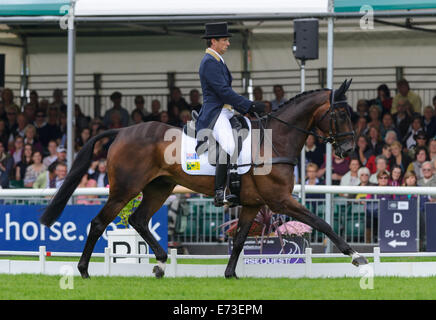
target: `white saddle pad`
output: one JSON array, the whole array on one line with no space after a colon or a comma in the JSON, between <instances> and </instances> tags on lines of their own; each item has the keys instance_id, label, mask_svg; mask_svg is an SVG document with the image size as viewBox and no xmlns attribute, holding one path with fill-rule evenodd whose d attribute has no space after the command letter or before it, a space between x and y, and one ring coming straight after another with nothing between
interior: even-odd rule
<instances>
[{"instance_id":1,"label":"white saddle pad","mask_svg":"<svg viewBox=\"0 0 436 320\"><path fill-rule=\"evenodd\" d=\"M200 156L196 153L195 149L197 145L197 140L183 132L181 144L181 165L184 172L190 175L215 175L215 166L209 164L208 157L208 152L203 152ZM238 174L242 175L248 172L251 166L251 122L245 116L244 118L248 125L249 129L249 134L243 142L241 151L237 163L239 165L246 165L238 168Z\"/></svg>"}]
</instances>

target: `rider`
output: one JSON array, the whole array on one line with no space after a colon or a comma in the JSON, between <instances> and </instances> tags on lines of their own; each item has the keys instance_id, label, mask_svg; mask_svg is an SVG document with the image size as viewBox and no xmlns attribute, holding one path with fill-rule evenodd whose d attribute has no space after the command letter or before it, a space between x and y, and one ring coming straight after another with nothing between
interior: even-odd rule
<instances>
[{"instance_id":1,"label":"rider","mask_svg":"<svg viewBox=\"0 0 436 320\"><path fill-rule=\"evenodd\" d=\"M225 202L230 202L235 201L236 196L228 195L224 200L224 191L226 184L228 167L230 159L235 149L235 144L229 119L234 115L235 110L242 114L253 112L262 113L265 108L264 103L251 101L235 92L231 87L232 77L222 57L230 44L229 39L232 35L228 33L226 21L219 23L209 23L205 25L205 34L203 37L207 42L207 47L205 55L201 62L199 72L203 96L203 104L198 117L196 125L196 131L207 128L213 129L213 136L218 143L221 150L225 151L227 155L225 161L220 161L216 163L215 187L215 206L223 206Z\"/></svg>"}]
</instances>

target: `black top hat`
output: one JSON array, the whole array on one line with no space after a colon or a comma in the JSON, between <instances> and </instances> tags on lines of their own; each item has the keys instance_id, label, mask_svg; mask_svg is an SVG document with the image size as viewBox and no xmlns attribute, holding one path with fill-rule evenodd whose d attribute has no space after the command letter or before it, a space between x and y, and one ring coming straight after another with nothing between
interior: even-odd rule
<instances>
[{"instance_id":1,"label":"black top hat","mask_svg":"<svg viewBox=\"0 0 436 320\"><path fill-rule=\"evenodd\" d=\"M205 33L203 37L201 38L205 39L218 38L222 38L231 37L232 35L228 32L227 23L225 22L221 22L217 23L209 23L205 24Z\"/></svg>"}]
</instances>

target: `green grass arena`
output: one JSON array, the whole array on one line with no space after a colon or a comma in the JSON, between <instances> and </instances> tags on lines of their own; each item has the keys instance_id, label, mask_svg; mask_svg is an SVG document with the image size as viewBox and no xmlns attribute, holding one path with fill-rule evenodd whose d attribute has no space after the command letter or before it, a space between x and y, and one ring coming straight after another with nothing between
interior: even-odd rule
<instances>
[{"instance_id":1,"label":"green grass arena","mask_svg":"<svg viewBox=\"0 0 436 320\"><path fill-rule=\"evenodd\" d=\"M166 278L158 279L146 277L93 277L87 280L76 277L70 278L72 289L62 289L61 284L63 280L62 276L24 275L0 275L0 299L5 300L117 300L351 300L436 300L436 277L420 278L379 277L373 278L373 289L361 289L359 278L299 279L257 279L251 278L235 279L213 278Z\"/></svg>"}]
</instances>

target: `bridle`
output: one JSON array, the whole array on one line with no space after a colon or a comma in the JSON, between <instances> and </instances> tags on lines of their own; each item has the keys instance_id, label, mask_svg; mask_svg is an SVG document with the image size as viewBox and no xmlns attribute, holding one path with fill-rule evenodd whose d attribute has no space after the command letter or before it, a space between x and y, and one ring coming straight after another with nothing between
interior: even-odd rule
<instances>
[{"instance_id":1,"label":"bridle","mask_svg":"<svg viewBox=\"0 0 436 320\"><path fill-rule=\"evenodd\" d=\"M270 113L265 115L264 117L274 119L282 123L291 128L296 129L306 134L314 135L316 137L320 139L325 143L331 143L331 144L339 147L341 144L337 141L341 138L347 136L352 136L354 141L355 135L353 131L338 133L338 128L339 126L338 121L341 111L338 111L339 105L347 102L347 100L334 101L334 91L332 88L330 98L330 105L328 109L315 124L316 127L322 122L327 115L330 115L329 128L329 136L327 137L322 136L312 131L307 130L296 126L277 117ZM260 119L256 113L255 114L260 123L261 125L261 118Z\"/></svg>"}]
</instances>

